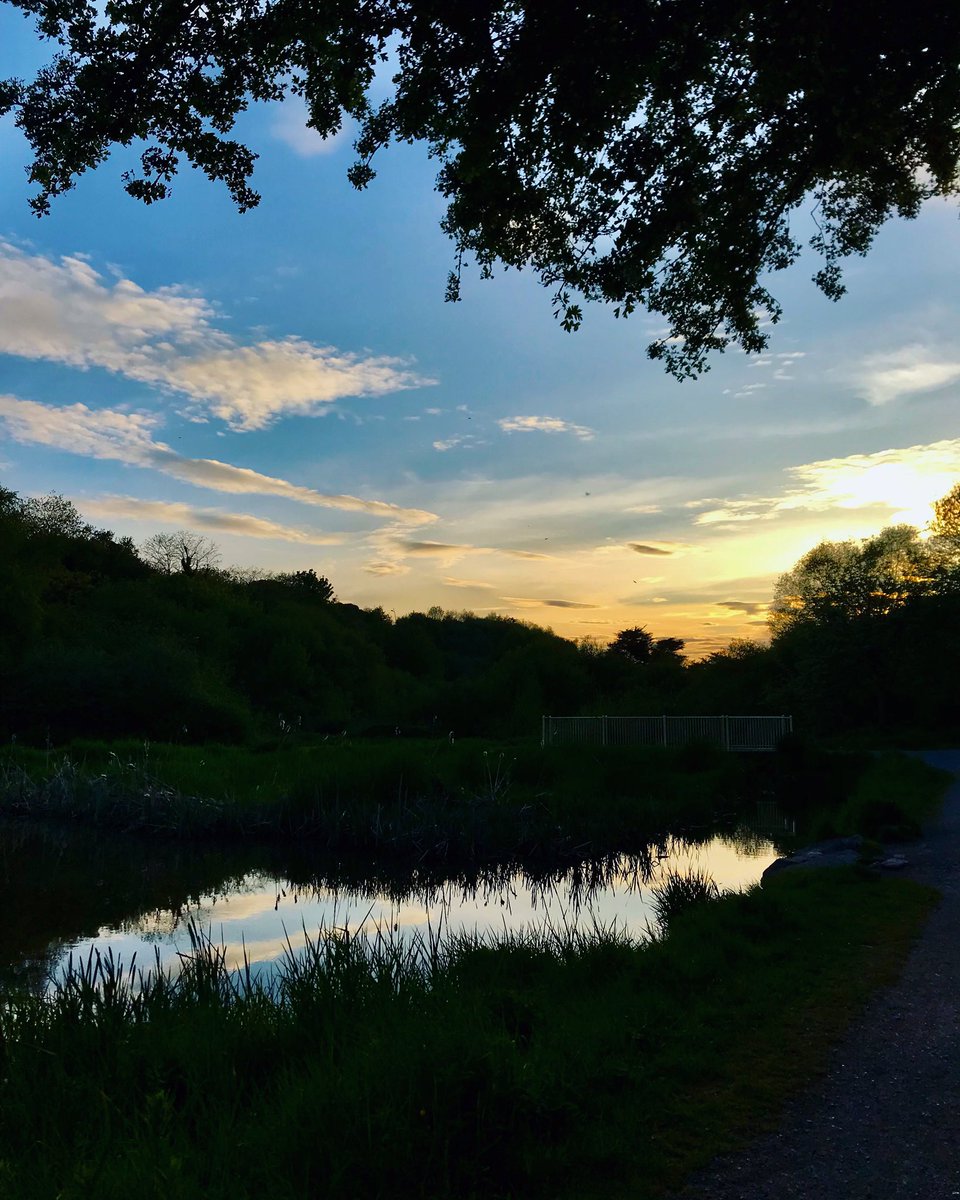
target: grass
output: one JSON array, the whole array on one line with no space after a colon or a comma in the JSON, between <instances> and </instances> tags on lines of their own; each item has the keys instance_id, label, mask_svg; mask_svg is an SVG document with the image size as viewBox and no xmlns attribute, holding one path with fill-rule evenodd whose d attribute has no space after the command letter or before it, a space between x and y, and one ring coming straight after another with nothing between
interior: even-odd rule
<instances>
[{"instance_id":1,"label":"grass","mask_svg":"<svg viewBox=\"0 0 960 1200\"><path fill-rule=\"evenodd\" d=\"M695 907L708 903L719 895L717 886L708 873L701 869L692 868L685 872L671 872L663 882L652 889L654 913L659 927L664 931L668 930L671 922L679 915Z\"/></svg>"},{"instance_id":2,"label":"grass","mask_svg":"<svg viewBox=\"0 0 960 1200\"><path fill-rule=\"evenodd\" d=\"M94 825L169 837L303 841L337 855L359 855L422 864L478 864L513 859L562 862L635 849L666 834L732 828L757 800L775 800L798 822L795 844L857 832L874 841L910 840L937 809L948 777L917 759L899 754L834 754L800 745L775 755L740 757L697 745L685 749L561 747L543 749L531 741L326 739L253 747L78 741L53 751L11 745L0 749L0 813L74 819Z\"/></svg>"},{"instance_id":3,"label":"grass","mask_svg":"<svg viewBox=\"0 0 960 1200\"><path fill-rule=\"evenodd\" d=\"M474 741L351 741L339 738L267 748L78 742L53 752L11 746L0 752L0 810L10 813L77 818L95 824L172 835L309 838L335 851L395 853L421 860L492 859L509 855L556 857L604 853L682 826L706 826L736 811L744 764L719 752L644 749L542 748L535 744Z\"/></svg>"},{"instance_id":4,"label":"grass","mask_svg":"<svg viewBox=\"0 0 960 1200\"><path fill-rule=\"evenodd\" d=\"M529 1197L658 1196L715 1153L774 1121L784 1096L824 1063L828 1047L877 985L893 978L935 897L929 889L852 870L786 873L770 887L703 901L673 916L667 936L639 945L616 930L543 930L486 941L468 937L404 944L386 933L370 941L326 929L299 958L289 954L271 983L226 972L219 948L199 936L181 975L138 977L111 960L89 959L49 996L7 1000L0 1009L0 1193L23 1200L138 1197L163 1200L385 1196Z\"/></svg>"}]
</instances>

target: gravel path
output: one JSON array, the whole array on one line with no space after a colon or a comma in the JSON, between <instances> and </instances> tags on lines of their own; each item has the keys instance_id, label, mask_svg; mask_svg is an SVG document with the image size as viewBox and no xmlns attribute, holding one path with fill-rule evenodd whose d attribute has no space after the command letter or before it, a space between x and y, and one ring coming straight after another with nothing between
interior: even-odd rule
<instances>
[{"instance_id":1,"label":"gravel path","mask_svg":"<svg viewBox=\"0 0 960 1200\"><path fill-rule=\"evenodd\" d=\"M903 874L942 890L943 900L913 948L900 981L873 998L861 1019L834 1050L828 1072L787 1104L781 1132L764 1136L740 1152L719 1158L693 1178L681 1194L682 1200L930 1200L960 1198L960 780L948 792L941 819L919 843L899 848L909 861ZM960 750L924 753L924 760L960 775Z\"/></svg>"}]
</instances>

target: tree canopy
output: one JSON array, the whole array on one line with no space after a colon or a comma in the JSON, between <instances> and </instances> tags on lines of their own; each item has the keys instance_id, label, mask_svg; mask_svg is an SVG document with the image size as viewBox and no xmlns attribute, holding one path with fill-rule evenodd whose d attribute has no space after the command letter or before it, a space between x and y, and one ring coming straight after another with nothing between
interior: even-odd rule
<instances>
[{"instance_id":1,"label":"tree canopy","mask_svg":"<svg viewBox=\"0 0 960 1200\"><path fill-rule=\"evenodd\" d=\"M124 175L126 191L149 204L166 196L183 159L226 185L241 210L259 202L251 180L256 154L227 135L250 100L276 100L291 92L306 98L311 127L330 136L348 114L361 124L350 180L359 188L373 181L375 154L392 141L422 141L440 163L436 187L449 203L443 225L456 247L447 298L459 298L461 264L474 259L485 276L497 266L530 267L553 294L555 313L568 330L581 324L583 298L609 303L624 317L639 307L664 315L666 328L647 351L681 379L704 369L708 354L732 344L760 351L781 311L766 278L794 262L807 243L822 257L814 280L832 299L842 295L841 260L867 252L879 227L892 215L915 216L926 197L955 195L960 187L960 8L933 0L876 0L868 14L840 0L597 0L480 0L450 4L429 0L210 0L201 6L172 0L111 0L104 11L87 0L7 0L36 18L39 33L57 43L56 56L33 80L0 80L0 114L12 109L33 150L34 207L38 215L117 145L143 145L140 170ZM379 105L369 99L374 71L396 51L393 94Z\"/></svg>"},{"instance_id":2,"label":"tree canopy","mask_svg":"<svg viewBox=\"0 0 960 1200\"><path fill-rule=\"evenodd\" d=\"M623 657L636 664L672 660L681 661L684 644L683 640L671 637L655 639L651 633L643 627L635 627L619 631L614 638L609 647L610 652Z\"/></svg>"},{"instance_id":3,"label":"tree canopy","mask_svg":"<svg viewBox=\"0 0 960 1200\"><path fill-rule=\"evenodd\" d=\"M947 586L953 589L953 575L948 569L952 560L937 537L924 540L917 529L906 524L888 527L872 537L860 541L822 542L804 555L794 568L778 578L769 617L772 633L776 637L795 625L885 616L914 598L935 594Z\"/></svg>"}]
</instances>

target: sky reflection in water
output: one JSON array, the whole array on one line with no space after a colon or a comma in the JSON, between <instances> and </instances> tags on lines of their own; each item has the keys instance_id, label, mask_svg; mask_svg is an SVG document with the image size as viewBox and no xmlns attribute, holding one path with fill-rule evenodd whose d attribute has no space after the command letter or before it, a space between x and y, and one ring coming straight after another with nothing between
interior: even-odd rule
<instances>
[{"instance_id":1,"label":"sky reflection in water","mask_svg":"<svg viewBox=\"0 0 960 1200\"><path fill-rule=\"evenodd\" d=\"M604 865L590 864L546 878L533 878L519 871L484 876L478 883L459 881L415 886L404 895L323 887L303 888L272 875L252 871L228 891L201 896L195 906L151 912L63 947L57 972L62 971L70 955L85 960L94 948L130 963L135 953L138 966L151 967L158 958L167 970L177 970L180 955L190 953L189 922L191 918L226 948L230 968L242 966L244 958L264 971L291 946L296 950L321 929L392 930L404 937L462 931L494 934L534 926L609 926L613 924L641 938L652 919L651 890L667 870L693 867L707 871L724 891L752 886L777 854L772 842L748 836L718 837L696 847L672 840L665 855L648 862L625 855Z\"/></svg>"}]
</instances>

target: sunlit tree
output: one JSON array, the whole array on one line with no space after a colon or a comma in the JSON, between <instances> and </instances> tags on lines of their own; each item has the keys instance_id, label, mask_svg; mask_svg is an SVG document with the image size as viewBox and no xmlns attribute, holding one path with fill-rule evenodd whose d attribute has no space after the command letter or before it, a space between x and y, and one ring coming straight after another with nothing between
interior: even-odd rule
<instances>
[{"instance_id":1,"label":"sunlit tree","mask_svg":"<svg viewBox=\"0 0 960 1200\"><path fill-rule=\"evenodd\" d=\"M855 620L859 618L884 616L914 598L934 592L942 573L942 557L935 545L921 537L917 529L908 525L896 525L862 541L822 542L802 557L795 567L778 579L769 613L771 631L775 638L800 623Z\"/></svg>"},{"instance_id":2,"label":"sunlit tree","mask_svg":"<svg viewBox=\"0 0 960 1200\"><path fill-rule=\"evenodd\" d=\"M934 502L934 518L929 527L930 531L934 536L955 539L960 542L960 483L958 483L943 497Z\"/></svg>"}]
</instances>

